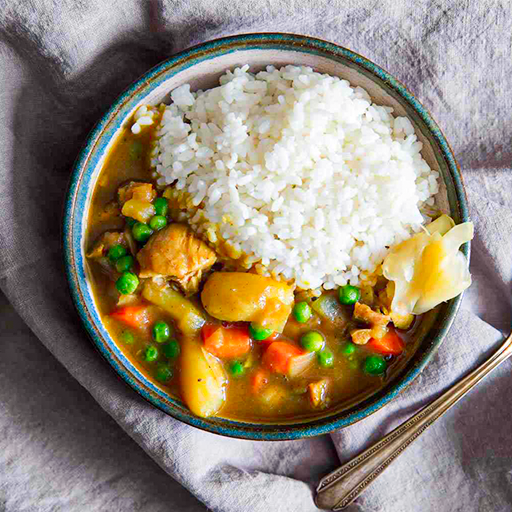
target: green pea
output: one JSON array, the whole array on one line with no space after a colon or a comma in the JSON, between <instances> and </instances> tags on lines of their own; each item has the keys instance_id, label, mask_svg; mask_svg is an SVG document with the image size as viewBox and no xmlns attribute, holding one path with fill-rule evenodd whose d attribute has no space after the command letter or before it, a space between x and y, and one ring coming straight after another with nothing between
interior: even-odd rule
<instances>
[{"instance_id":1,"label":"green pea","mask_svg":"<svg viewBox=\"0 0 512 512\"><path fill-rule=\"evenodd\" d=\"M312 315L312 311L309 305L305 300L296 304L293 309L293 315L296 321L300 323L305 323L310 319Z\"/></svg>"},{"instance_id":2,"label":"green pea","mask_svg":"<svg viewBox=\"0 0 512 512\"><path fill-rule=\"evenodd\" d=\"M154 324L152 332L154 340L158 343L162 343L166 342L169 338L171 334L171 330L168 324L162 321L159 321Z\"/></svg>"},{"instance_id":3,"label":"green pea","mask_svg":"<svg viewBox=\"0 0 512 512\"><path fill-rule=\"evenodd\" d=\"M333 366L334 364L334 356L332 352L328 349L323 349L322 351L318 352L317 356L319 364L323 367L325 368L329 368Z\"/></svg>"},{"instance_id":4,"label":"green pea","mask_svg":"<svg viewBox=\"0 0 512 512\"><path fill-rule=\"evenodd\" d=\"M123 331L121 335L121 340L126 344L133 344L134 342L134 335L129 331Z\"/></svg>"},{"instance_id":5,"label":"green pea","mask_svg":"<svg viewBox=\"0 0 512 512\"><path fill-rule=\"evenodd\" d=\"M180 346L177 340L173 339L171 339L161 347L165 356L169 359L174 359L178 357L181 351Z\"/></svg>"},{"instance_id":6,"label":"green pea","mask_svg":"<svg viewBox=\"0 0 512 512\"><path fill-rule=\"evenodd\" d=\"M108 256L109 260L113 263L117 261L120 258L126 255L127 251L125 247L119 244L116 244L110 248L108 252Z\"/></svg>"},{"instance_id":7,"label":"green pea","mask_svg":"<svg viewBox=\"0 0 512 512\"><path fill-rule=\"evenodd\" d=\"M230 366L230 370L233 376L238 377L242 376L243 375L245 370L243 364L238 361L234 361Z\"/></svg>"},{"instance_id":8,"label":"green pea","mask_svg":"<svg viewBox=\"0 0 512 512\"><path fill-rule=\"evenodd\" d=\"M153 233L153 230L147 225L138 221L132 228L132 233L134 238L139 242L143 243L147 241Z\"/></svg>"},{"instance_id":9,"label":"green pea","mask_svg":"<svg viewBox=\"0 0 512 512\"><path fill-rule=\"evenodd\" d=\"M167 225L167 221L166 217L159 215L154 215L150 220L149 225L152 230L157 231L161 230L162 229Z\"/></svg>"},{"instance_id":10,"label":"green pea","mask_svg":"<svg viewBox=\"0 0 512 512\"><path fill-rule=\"evenodd\" d=\"M143 359L148 362L153 362L157 360L158 358L158 351L157 347L153 345L149 345L145 350L143 353Z\"/></svg>"},{"instance_id":11,"label":"green pea","mask_svg":"<svg viewBox=\"0 0 512 512\"><path fill-rule=\"evenodd\" d=\"M354 286L350 285L346 285L339 288L338 292L339 302L345 305L351 305L356 303L360 299L361 293L360 289Z\"/></svg>"},{"instance_id":12,"label":"green pea","mask_svg":"<svg viewBox=\"0 0 512 512\"><path fill-rule=\"evenodd\" d=\"M364 371L370 375L379 375L385 372L387 367L387 364L383 357L375 355L371 355L366 358L364 364Z\"/></svg>"},{"instance_id":13,"label":"green pea","mask_svg":"<svg viewBox=\"0 0 512 512\"><path fill-rule=\"evenodd\" d=\"M173 374L172 370L168 365L164 364L159 364L155 372L155 379L161 382L166 382L170 380L172 378Z\"/></svg>"},{"instance_id":14,"label":"green pea","mask_svg":"<svg viewBox=\"0 0 512 512\"><path fill-rule=\"evenodd\" d=\"M255 340L260 341L262 341L266 339L274 333L271 329L267 329L257 324L251 323L249 327L249 333L251 337Z\"/></svg>"},{"instance_id":15,"label":"green pea","mask_svg":"<svg viewBox=\"0 0 512 512\"><path fill-rule=\"evenodd\" d=\"M137 288L139 284L139 280L137 276L130 272L124 272L118 279L116 282L116 287L119 292L124 295L130 294L134 293Z\"/></svg>"},{"instance_id":16,"label":"green pea","mask_svg":"<svg viewBox=\"0 0 512 512\"><path fill-rule=\"evenodd\" d=\"M309 331L302 336L300 341L303 348L310 352L318 352L323 349L325 344L325 340L322 334L316 331Z\"/></svg>"},{"instance_id":17,"label":"green pea","mask_svg":"<svg viewBox=\"0 0 512 512\"><path fill-rule=\"evenodd\" d=\"M349 342L342 347L341 352L342 354L346 356L350 356L355 353L356 349L355 343Z\"/></svg>"},{"instance_id":18,"label":"green pea","mask_svg":"<svg viewBox=\"0 0 512 512\"><path fill-rule=\"evenodd\" d=\"M161 216L166 216L168 211L168 203L167 199L163 197L156 198L153 204L155 208L156 214L156 215Z\"/></svg>"},{"instance_id":19,"label":"green pea","mask_svg":"<svg viewBox=\"0 0 512 512\"><path fill-rule=\"evenodd\" d=\"M134 226L137 222L138 221L130 217L126 217L125 220L126 223L130 228Z\"/></svg>"},{"instance_id":20,"label":"green pea","mask_svg":"<svg viewBox=\"0 0 512 512\"><path fill-rule=\"evenodd\" d=\"M117 260L115 265L118 272L121 273L128 271L133 267L134 263L134 259L131 255L127 255L121 257Z\"/></svg>"}]
</instances>

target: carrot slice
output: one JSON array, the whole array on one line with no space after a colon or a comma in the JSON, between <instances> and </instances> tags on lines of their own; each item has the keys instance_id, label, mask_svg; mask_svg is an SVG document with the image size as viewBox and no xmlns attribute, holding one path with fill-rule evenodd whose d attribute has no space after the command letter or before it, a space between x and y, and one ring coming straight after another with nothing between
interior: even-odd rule
<instances>
[{"instance_id":1,"label":"carrot slice","mask_svg":"<svg viewBox=\"0 0 512 512\"><path fill-rule=\"evenodd\" d=\"M287 374L290 368L291 359L296 356L302 355L305 352L296 346L285 342L276 341L271 344L265 352L262 359L263 365L270 370L278 373Z\"/></svg>"},{"instance_id":2,"label":"carrot slice","mask_svg":"<svg viewBox=\"0 0 512 512\"><path fill-rule=\"evenodd\" d=\"M219 324L207 323L202 327L201 331L201 335L204 343L206 339L213 335L215 331L221 327Z\"/></svg>"},{"instance_id":3,"label":"carrot slice","mask_svg":"<svg viewBox=\"0 0 512 512\"><path fill-rule=\"evenodd\" d=\"M386 355L399 355L404 351L405 345L404 341L400 337L394 330L390 330L384 337L379 339L373 338L368 342L366 346L371 350L378 353Z\"/></svg>"},{"instance_id":4,"label":"carrot slice","mask_svg":"<svg viewBox=\"0 0 512 512\"><path fill-rule=\"evenodd\" d=\"M147 306L140 305L136 306L125 306L120 308L116 310L110 314L111 317L124 323L134 328L143 329L147 327L149 323L149 319L148 310Z\"/></svg>"},{"instance_id":5,"label":"carrot slice","mask_svg":"<svg viewBox=\"0 0 512 512\"><path fill-rule=\"evenodd\" d=\"M210 324L206 324L202 329L202 335L205 349L212 354L220 358L229 359L242 356L251 350L251 339L246 326L242 327L237 325L217 326Z\"/></svg>"},{"instance_id":6,"label":"carrot slice","mask_svg":"<svg viewBox=\"0 0 512 512\"><path fill-rule=\"evenodd\" d=\"M259 368L252 376L251 381L251 387L253 394L257 394L260 392L264 385L268 383L268 376L267 372Z\"/></svg>"}]
</instances>

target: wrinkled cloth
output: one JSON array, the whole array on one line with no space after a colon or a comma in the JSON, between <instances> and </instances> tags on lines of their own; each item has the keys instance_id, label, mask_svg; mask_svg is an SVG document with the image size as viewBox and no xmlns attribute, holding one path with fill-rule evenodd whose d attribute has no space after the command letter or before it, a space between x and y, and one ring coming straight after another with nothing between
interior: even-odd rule
<instances>
[{"instance_id":1,"label":"wrinkled cloth","mask_svg":"<svg viewBox=\"0 0 512 512\"><path fill-rule=\"evenodd\" d=\"M3 0L0 12L0 256L0 288L31 331L90 395L115 421L168 474L214 511L314 511L313 489L320 476L346 461L401 422L489 355L499 344L511 324L512 232L512 147L510 137L512 126L512 10L508 2L479 2L390 0L306 1L223 0L153 1L118 0L102 1ZM65 192L73 161L93 124L123 90L149 68L173 54L196 43L231 34L263 31L303 33L333 41L368 57L406 84L437 120L451 144L461 166L476 232L471 263L474 283L448 336L428 367L409 388L390 405L361 422L330 436L291 442L263 443L222 438L184 425L149 405L117 378L96 353L79 322L69 296L61 263L60 220ZM364 511L512 511L511 362L506 362L418 439L377 479L350 509ZM23 450L39 431L36 425L23 423L9 394L9 385L18 387L33 375L44 389L45 372L26 372L22 368L1 386L2 430L10 435L0 440L0 505L9 512L24 510L174 510L176 506L165 493L146 505L122 499L129 486L145 485L143 477L123 481L117 501L104 502L92 476L70 460L68 487L61 485ZM48 446L47 459L61 456L55 446ZM0 336L4 343L15 344L17 338ZM53 407L59 408L58 386ZM110 421L102 412L96 421Z\"/></svg>"}]
</instances>

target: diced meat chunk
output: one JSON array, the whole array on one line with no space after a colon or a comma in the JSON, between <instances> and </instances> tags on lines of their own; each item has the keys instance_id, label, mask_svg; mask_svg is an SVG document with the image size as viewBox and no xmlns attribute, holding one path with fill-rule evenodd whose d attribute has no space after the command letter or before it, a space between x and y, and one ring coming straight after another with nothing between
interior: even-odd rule
<instances>
[{"instance_id":1,"label":"diced meat chunk","mask_svg":"<svg viewBox=\"0 0 512 512\"><path fill-rule=\"evenodd\" d=\"M371 337L379 339L383 337L387 332L387 326L390 321L390 317L381 313L375 311L366 305L358 302L355 304L353 318L371 326Z\"/></svg>"},{"instance_id":2,"label":"diced meat chunk","mask_svg":"<svg viewBox=\"0 0 512 512\"><path fill-rule=\"evenodd\" d=\"M201 278L203 272L211 267L217 259L215 252L203 242L194 236L193 232L184 225L173 223L152 236L146 246L136 255L141 267L140 278L163 276L178 283L185 293L189 294L197 292Z\"/></svg>"},{"instance_id":3,"label":"diced meat chunk","mask_svg":"<svg viewBox=\"0 0 512 512\"><path fill-rule=\"evenodd\" d=\"M92 248L87 255L88 258L94 259L98 259L104 257L109 249L113 246L118 244L122 245L126 247L126 243L124 235L122 232L112 231L108 231L104 233L97 239Z\"/></svg>"},{"instance_id":4,"label":"diced meat chunk","mask_svg":"<svg viewBox=\"0 0 512 512\"><path fill-rule=\"evenodd\" d=\"M156 196L156 192L152 184L148 183L132 181L118 188L118 196L119 202L122 206L128 201L132 199L145 202L152 202Z\"/></svg>"},{"instance_id":5,"label":"diced meat chunk","mask_svg":"<svg viewBox=\"0 0 512 512\"><path fill-rule=\"evenodd\" d=\"M353 343L359 345L363 345L367 343L372 337L372 330L370 329L356 329L351 332L351 336Z\"/></svg>"},{"instance_id":6,"label":"diced meat chunk","mask_svg":"<svg viewBox=\"0 0 512 512\"><path fill-rule=\"evenodd\" d=\"M353 315L355 319L363 322L373 326L376 325L386 325L390 322L389 316L377 312L373 310L368 306L357 301L354 308L354 313Z\"/></svg>"},{"instance_id":7,"label":"diced meat chunk","mask_svg":"<svg viewBox=\"0 0 512 512\"><path fill-rule=\"evenodd\" d=\"M327 400L327 392L329 380L323 379L312 383L308 385L308 394L311 405L316 408L319 407L325 407L328 405Z\"/></svg>"}]
</instances>

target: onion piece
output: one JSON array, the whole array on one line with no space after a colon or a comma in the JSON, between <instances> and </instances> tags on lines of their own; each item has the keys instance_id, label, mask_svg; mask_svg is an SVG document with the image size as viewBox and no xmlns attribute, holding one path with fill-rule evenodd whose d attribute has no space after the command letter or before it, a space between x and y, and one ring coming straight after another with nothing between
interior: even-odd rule
<instances>
[{"instance_id":1,"label":"onion piece","mask_svg":"<svg viewBox=\"0 0 512 512\"><path fill-rule=\"evenodd\" d=\"M299 356L292 357L289 364L288 377L291 378L295 378L299 376L303 373L310 368L314 361L316 353L314 352L307 352Z\"/></svg>"},{"instance_id":2,"label":"onion piece","mask_svg":"<svg viewBox=\"0 0 512 512\"><path fill-rule=\"evenodd\" d=\"M336 296L328 294L324 294L315 301L312 302L311 308L322 317L334 323L338 328L342 328L349 322L348 314L340 304Z\"/></svg>"}]
</instances>

